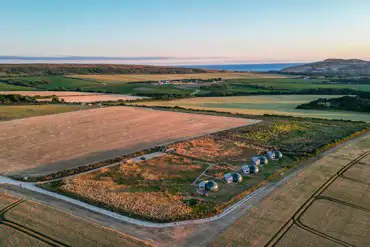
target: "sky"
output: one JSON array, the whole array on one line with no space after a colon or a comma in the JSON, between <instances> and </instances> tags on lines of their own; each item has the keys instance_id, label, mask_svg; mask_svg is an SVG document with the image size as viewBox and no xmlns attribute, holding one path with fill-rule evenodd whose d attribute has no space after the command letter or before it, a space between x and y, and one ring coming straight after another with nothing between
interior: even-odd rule
<instances>
[{"instance_id":1,"label":"sky","mask_svg":"<svg viewBox=\"0 0 370 247\"><path fill-rule=\"evenodd\" d=\"M370 0L364 0L107 0L101 1L79 0L0 0L0 56L35 56L44 57L69 56L122 57L128 62L162 64L266 63L308 61L316 61L328 58L356 58L370 60Z\"/></svg>"}]
</instances>

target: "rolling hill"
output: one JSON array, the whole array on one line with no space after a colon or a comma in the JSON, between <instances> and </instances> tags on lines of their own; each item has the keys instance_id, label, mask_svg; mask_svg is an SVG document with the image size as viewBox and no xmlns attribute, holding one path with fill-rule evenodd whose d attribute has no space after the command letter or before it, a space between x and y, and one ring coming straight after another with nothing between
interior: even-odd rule
<instances>
[{"instance_id":1,"label":"rolling hill","mask_svg":"<svg viewBox=\"0 0 370 247\"><path fill-rule=\"evenodd\" d=\"M323 61L289 67L281 70L282 73L291 74L314 75L341 76L339 75L348 76L370 76L370 62L362 60L356 59L347 59L349 60L341 59L328 59Z\"/></svg>"}]
</instances>

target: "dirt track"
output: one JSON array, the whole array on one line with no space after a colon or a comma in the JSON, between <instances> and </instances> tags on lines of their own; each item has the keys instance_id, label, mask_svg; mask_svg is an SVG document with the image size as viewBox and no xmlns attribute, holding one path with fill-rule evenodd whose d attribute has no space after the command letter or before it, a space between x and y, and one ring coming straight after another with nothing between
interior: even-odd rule
<instances>
[{"instance_id":1,"label":"dirt track","mask_svg":"<svg viewBox=\"0 0 370 247\"><path fill-rule=\"evenodd\" d=\"M76 167L112 157L126 154L178 140L254 123L257 121L252 120L193 114L189 114L130 107L111 107L77 112L73 112L49 116L43 116L5 122L0 123L0 172L7 174L13 173L31 176L46 175L63 169Z\"/></svg>"}]
</instances>

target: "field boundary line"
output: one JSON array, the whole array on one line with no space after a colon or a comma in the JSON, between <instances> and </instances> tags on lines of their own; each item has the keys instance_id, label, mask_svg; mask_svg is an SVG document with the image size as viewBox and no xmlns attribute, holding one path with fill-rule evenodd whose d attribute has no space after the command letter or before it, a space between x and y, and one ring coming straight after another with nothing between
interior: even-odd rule
<instances>
[{"instance_id":1,"label":"field boundary line","mask_svg":"<svg viewBox=\"0 0 370 247\"><path fill-rule=\"evenodd\" d=\"M53 246L68 246L47 236L43 234L23 226L19 224L13 222L6 219L6 213L10 211L14 208L23 203L27 201L27 199L26 198L22 198L11 204L1 210L0 211L0 224L6 225L7 226L17 231L23 232L25 234Z\"/></svg>"},{"instance_id":2,"label":"field boundary line","mask_svg":"<svg viewBox=\"0 0 370 247\"><path fill-rule=\"evenodd\" d=\"M295 223L299 222L300 223L296 225L302 224L300 221L300 218L307 210L313 203L316 199L319 196L343 173L365 157L370 154L370 149L354 159L346 165L344 166L338 171L328 179L316 190L304 204L302 204L294 214L278 231L264 246L275 246L289 230ZM349 246L353 246L343 242L342 245ZM300 227L305 230L307 229ZM315 231L317 230L312 229Z\"/></svg>"},{"instance_id":3,"label":"field boundary line","mask_svg":"<svg viewBox=\"0 0 370 247\"><path fill-rule=\"evenodd\" d=\"M0 224L2 224L12 228L34 238L51 245L52 246L59 246L63 247L64 246L68 247L72 247L72 246L65 244L59 241L53 239L42 233L38 232L14 222L6 220L4 220L0 222Z\"/></svg>"},{"instance_id":4,"label":"field boundary line","mask_svg":"<svg viewBox=\"0 0 370 247\"><path fill-rule=\"evenodd\" d=\"M366 212L370 212L370 209L350 203L334 198L325 196L320 196L315 199L317 200L325 200L339 204L350 207L361 210Z\"/></svg>"},{"instance_id":5,"label":"field boundary line","mask_svg":"<svg viewBox=\"0 0 370 247\"><path fill-rule=\"evenodd\" d=\"M350 247L357 247L355 246L338 239L333 237L329 235L314 229L304 224L299 220L298 221L294 221L295 225L304 230L318 236L330 241L335 242L333 243L339 244L343 246Z\"/></svg>"},{"instance_id":6,"label":"field boundary line","mask_svg":"<svg viewBox=\"0 0 370 247\"><path fill-rule=\"evenodd\" d=\"M352 181L358 183L370 186L370 183L365 182L351 177L350 177L342 174L338 176L344 179Z\"/></svg>"}]
</instances>

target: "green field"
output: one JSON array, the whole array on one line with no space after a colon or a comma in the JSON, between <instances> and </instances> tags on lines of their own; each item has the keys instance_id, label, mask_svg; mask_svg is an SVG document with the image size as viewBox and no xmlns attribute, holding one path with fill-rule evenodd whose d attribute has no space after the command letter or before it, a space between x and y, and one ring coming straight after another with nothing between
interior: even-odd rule
<instances>
[{"instance_id":1,"label":"green field","mask_svg":"<svg viewBox=\"0 0 370 247\"><path fill-rule=\"evenodd\" d=\"M329 98L338 97L340 96L328 95L267 95L263 96L244 96L222 97L209 97L197 98L183 99L168 101L157 101L133 103L131 104L151 106L165 106L174 107L176 106L190 109L211 110L225 112L259 115L269 114L274 115L284 115L302 117L307 117L331 119L353 120L370 122L370 114L344 111L334 111L330 110L326 111L322 110L309 110L295 109L295 107L303 103L307 103L318 98Z\"/></svg>"},{"instance_id":2,"label":"green field","mask_svg":"<svg viewBox=\"0 0 370 247\"><path fill-rule=\"evenodd\" d=\"M46 80L50 83L46 84L41 84L36 87L31 87L19 86L3 83L5 82L0 82L0 91L4 91L17 90L21 91L28 90L62 90L98 92L110 93L125 94L189 94L195 91L194 89L184 89L178 88L174 85L169 85L155 86L149 83L141 83L111 82L100 82L91 80L70 78L62 76L31 76L27 77L22 77L4 78L10 80L14 80L14 82L21 81L28 81L33 82L42 80Z\"/></svg>"},{"instance_id":3,"label":"green field","mask_svg":"<svg viewBox=\"0 0 370 247\"><path fill-rule=\"evenodd\" d=\"M32 88L28 87L20 86L16 85L12 85L4 83L1 83L0 81L0 91L24 91L33 90Z\"/></svg>"},{"instance_id":4,"label":"green field","mask_svg":"<svg viewBox=\"0 0 370 247\"><path fill-rule=\"evenodd\" d=\"M344 89L350 89L362 91L370 91L370 85L364 84L325 84L326 79L311 79L307 80L295 77L281 78L258 78L228 79L218 84L212 85L205 83L200 83L197 85L167 85L155 86L149 83L144 82L128 83L128 81L117 81L105 80L99 81L93 78L93 74L82 79L60 76L34 76L12 77L2 78L5 80L24 81L29 82L48 81L48 84L41 84L34 87L20 87L11 85L0 82L0 90L23 90L35 88L49 90L76 90L128 94L174 94L181 95L190 94L196 91L198 96L219 96L251 94L260 94L273 92L288 93L305 90L322 89L333 89L337 90Z\"/></svg>"},{"instance_id":5,"label":"green field","mask_svg":"<svg viewBox=\"0 0 370 247\"><path fill-rule=\"evenodd\" d=\"M8 105L0 106L0 121L16 119L37 116L55 114L73 111L88 109L93 108L88 106L72 105L59 105L51 104L49 105Z\"/></svg>"},{"instance_id":6,"label":"green field","mask_svg":"<svg viewBox=\"0 0 370 247\"><path fill-rule=\"evenodd\" d=\"M325 80L323 79L308 79L308 80L300 78L278 78L262 79L258 78L256 79L237 79L229 80L229 82L235 85L239 85L241 87L244 85L253 85L270 88L271 90L294 91L308 89L322 88L345 89L352 89L362 91L370 91L370 84L324 84Z\"/></svg>"}]
</instances>

